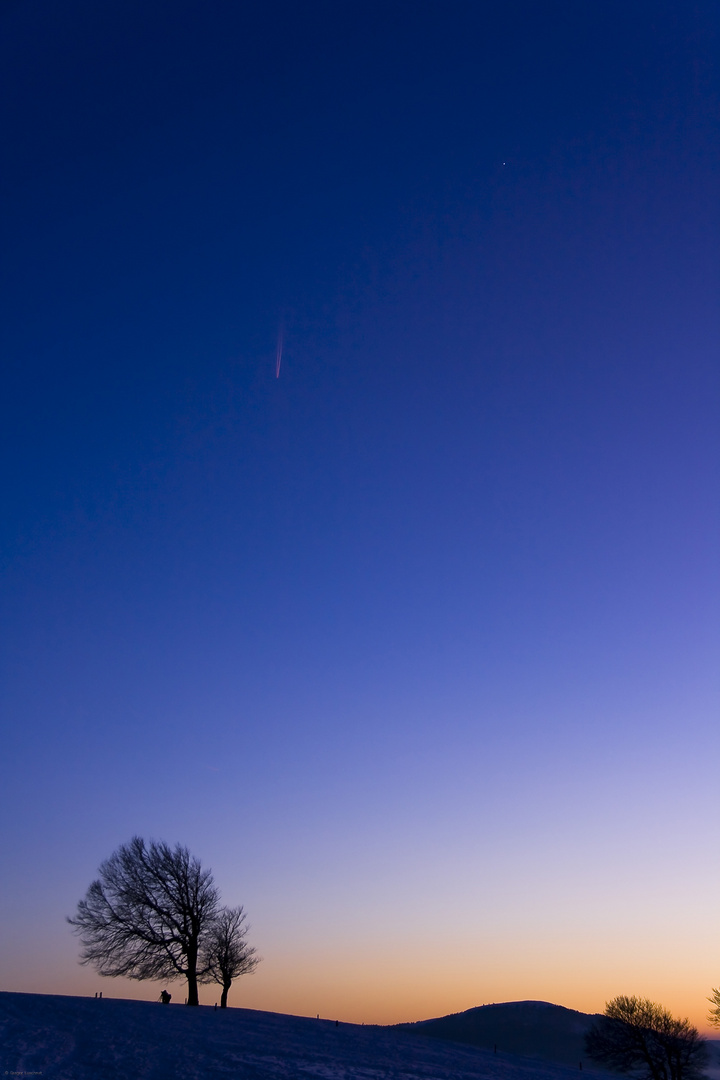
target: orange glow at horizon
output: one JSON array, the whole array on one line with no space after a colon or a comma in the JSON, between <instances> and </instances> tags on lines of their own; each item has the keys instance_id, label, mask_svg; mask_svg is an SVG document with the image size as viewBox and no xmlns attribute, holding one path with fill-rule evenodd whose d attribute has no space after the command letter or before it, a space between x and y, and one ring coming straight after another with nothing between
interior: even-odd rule
<instances>
[{"instance_id":1,"label":"orange glow at horizon","mask_svg":"<svg viewBox=\"0 0 720 1080\"><path fill-rule=\"evenodd\" d=\"M478 950L470 948L453 956L410 953L399 947L356 948L322 947L288 950L281 957L266 959L253 975L237 981L230 990L229 1006L334 1019L352 1023L389 1024L414 1021L460 1012L481 1005L524 1000L546 1001L586 1013L602 1012L606 1001L621 993L635 994L660 1002L677 1016L686 1017L707 1037L718 1038L718 1030L707 1023L712 976L706 963L684 971L674 965L672 952L651 958L629 955L602 963L600 946L594 956L589 948L552 959L553 948L530 950L525 942L513 953L487 949L484 964ZM6 970L1 990L86 996L101 990L105 996L155 1001L162 986L167 985L178 1003L184 999L185 985L181 980L170 984L101 978L91 970L67 963L55 964L41 974ZM200 1004L214 1004L220 993L213 985L200 987Z\"/></svg>"}]
</instances>

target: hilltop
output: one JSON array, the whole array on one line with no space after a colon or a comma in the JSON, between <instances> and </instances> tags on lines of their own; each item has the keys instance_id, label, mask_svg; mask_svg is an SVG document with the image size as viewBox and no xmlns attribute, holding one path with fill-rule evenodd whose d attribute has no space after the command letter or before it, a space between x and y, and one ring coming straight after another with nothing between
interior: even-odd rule
<instances>
[{"instance_id":1,"label":"hilltop","mask_svg":"<svg viewBox=\"0 0 720 1080\"><path fill-rule=\"evenodd\" d=\"M479 1006L460 1013L400 1026L405 1030L431 1037L467 1044L504 1054L521 1055L578 1068L580 1062L588 1066L583 1042L585 1033L596 1018L595 1014L587 1014L549 1003L538 1001L521 1001Z\"/></svg>"}]
</instances>

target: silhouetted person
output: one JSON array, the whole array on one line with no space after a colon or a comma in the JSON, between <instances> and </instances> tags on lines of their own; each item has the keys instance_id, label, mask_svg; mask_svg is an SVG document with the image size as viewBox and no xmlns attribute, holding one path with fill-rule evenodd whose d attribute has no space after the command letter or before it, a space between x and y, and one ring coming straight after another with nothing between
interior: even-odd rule
<instances>
[{"instance_id":1,"label":"silhouetted person","mask_svg":"<svg viewBox=\"0 0 720 1080\"><path fill-rule=\"evenodd\" d=\"M168 1004L171 1000L171 994L166 990L162 990L160 995L160 999L163 1004Z\"/></svg>"}]
</instances>

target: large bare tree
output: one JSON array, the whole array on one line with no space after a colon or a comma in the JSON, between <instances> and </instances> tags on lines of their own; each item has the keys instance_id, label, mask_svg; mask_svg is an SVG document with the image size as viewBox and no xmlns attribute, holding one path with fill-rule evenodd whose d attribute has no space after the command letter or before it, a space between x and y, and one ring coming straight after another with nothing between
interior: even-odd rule
<instances>
[{"instance_id":1,"label":"large bare tree","mask_svg":"<svg viewBox=\"0 0 720 1080\"><path fill-rule=\"evenodd\" d=\"M202 956L203 965L207 973L202 980L217 982L222 988L220 1008L226 1008L228 992L234 979L253 972L261 960L256 954L256 949L247 943L246 938L249 928L245 923L246 917L242 907L221 909L204 944Z\"/></svg>"},{"instance_id":2,"label":"large bare tree","mask_svg":"<svg viewBox=\"0 0 720 1080\"><path fill-rule=\"evenodd\" d=\"M616 1071L629 1074L641 1080L698 1080L702 1075L707 1053L705 1042L687 1019L676 1019L662 1006L646 999L636 997L620 996L607 1003L604 1015L593 1024L585 1036L586 1051L590 1057Z\"/></svg>"},{"instance_id":3,"label":"large bare tree","mask_svg":"<svg viewBox=\"0 0 720 1080\"><path fill-rule=\"evenodd\" d=\"M200 862L178 843L173 850L167 843L151 841L148 845L141 837L135 837L127 844L122 845L99 867L99 877L90 886L84 899L79 902L76 916L67 919L82 941L81 963L93 965L103 976L126 976L135 980L187 978L188 987L187 1005L198 1005L198 982L208 973L200 954L215 922L219 907L219 895L210 871L202 869Z\"/></svg>"}]
</instances>

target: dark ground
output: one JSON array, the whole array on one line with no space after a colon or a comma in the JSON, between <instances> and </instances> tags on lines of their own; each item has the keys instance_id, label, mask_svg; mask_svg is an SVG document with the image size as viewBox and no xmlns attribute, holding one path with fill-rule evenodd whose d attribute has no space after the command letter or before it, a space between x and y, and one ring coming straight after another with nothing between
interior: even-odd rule
<instances>
[{"instance_id":1,"label":"dark ground","mask_svg":"<svg viewBox=\"0 0 720 1080\"><path fill-rule=\"evenodd\" d=\"M200 1078L267 1080L319 1077L323 1080L577 1080L579 1069L448 1042L422 1033L420 1024L409 1028L364 1026L240 1009L219 1010L106 998L102 1000L48 995L0 993L0 1074L74 1080L194 1080ZM584 1072L586 1079L608 1077L598 1069Z\"/></svg>"}]
</instances>

